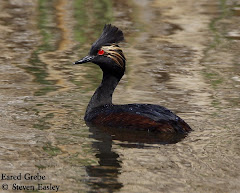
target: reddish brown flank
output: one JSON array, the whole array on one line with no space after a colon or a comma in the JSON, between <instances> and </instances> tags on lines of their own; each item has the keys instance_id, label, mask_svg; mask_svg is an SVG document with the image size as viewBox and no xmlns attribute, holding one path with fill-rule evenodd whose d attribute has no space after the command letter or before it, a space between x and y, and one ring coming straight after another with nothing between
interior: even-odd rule
<instances>
[{"instance_id":1,"label":"reddish brown flank","mask_svg":"<svg viewBox=\"0 0 240 193\"><path fill-rule=\"evenodd\" d=\"M165 133L172 133L176 132L175 128L177 123L183 130L183 132L187 132L191 131L191 128L182 120L181 119L175 123L172 123L176 125L174 127L171 122L163 121L155 121L147 117L136 114L133 114L125 112L120 112L122 113L112 113L107 115L103 113L98 115L97 116L92 122L95 125L101 125L113 127L123 127L135 129L142 130L156 131Z\"/></svg>"}]
</instances>

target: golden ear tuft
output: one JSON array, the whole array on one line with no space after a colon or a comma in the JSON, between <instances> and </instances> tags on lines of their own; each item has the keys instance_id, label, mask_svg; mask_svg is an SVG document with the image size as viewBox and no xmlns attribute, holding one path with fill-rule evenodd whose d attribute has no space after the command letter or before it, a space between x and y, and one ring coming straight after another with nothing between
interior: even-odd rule
<instances>
[{"instance_id":1,"label":"golden ear tuft","mask_svg":"<svg viewBox=\"0 0 240 193\"><path fill-rule=\"evenodd\" d=\"M125 67L125 62L126 60L123 53L121 49L118 45L114 44L112 44L108 46L104 46L101 48L105 51L105 55L113 60L120 66L123 68Z\"/></svg>"}]
</instances>

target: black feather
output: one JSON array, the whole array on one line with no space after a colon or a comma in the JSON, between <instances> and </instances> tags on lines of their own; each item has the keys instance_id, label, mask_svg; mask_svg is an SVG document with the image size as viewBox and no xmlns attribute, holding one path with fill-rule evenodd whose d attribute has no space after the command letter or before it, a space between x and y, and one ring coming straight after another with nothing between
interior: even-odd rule
<instances>
[{"instance_id":1,"label":"black feather","mask_svg":"<svg viewBox=\"0 0 240 193\"><path fill-rule=\"evenodd\" d=\"M150 104L129 104L125 105L107 105L98 107L88 114L86 114L84 118L86 122L90 122L94 120L99 114L103 114L106 118L110 115L116 113L116 114L125 113L134 114L140 116L144 119L144 118L148 118L157 123L169 123L169 125L171 125L173 131L177 133L182 133L189 132L192 130L188 124L186 123L179 117L166 108L162 106ZM136 123L136 127L140 128L140 125ZM117 127L117 125L114 126Z\"/></svg>"},{"instance_id":2,"label":"black feather","mask_svg":"<svg viewBox=\"0 0 240 193\"><path fill-rule=\"evenodd\" d=\"M90 55L95 55L100 48L105 45L116 43L120 42L124 40L124 36L122 31L118 28L109 24L105 24L103 31L98 40L96 40L93 44L90 51Z\"/></svg>"}]
</instances>

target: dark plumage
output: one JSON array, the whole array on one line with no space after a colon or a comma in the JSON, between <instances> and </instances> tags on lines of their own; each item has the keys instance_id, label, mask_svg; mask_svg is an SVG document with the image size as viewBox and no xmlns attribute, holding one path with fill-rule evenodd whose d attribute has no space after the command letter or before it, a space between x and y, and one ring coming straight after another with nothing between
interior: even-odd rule
<instances>
[{"instance_id":1,"label":"dark plumage","mask_svg":"<svg viewBox=\"0 0 240 193\"><path fill-rule=\"evenodd\" d=\"M103 32L98 40L93 44L88 56L87 56L82 59L75 62L75 64L79 64L88 62L92 62L98 65L103 70L103 78L101 83L92 97L88 105L85 116L85 121L90 124L105 126L135 129L167 133L186 133L192 130L186 122L166 108L158 105L144 104L112 105L112 95L118 83L124 74L125 68L125 62L126 60L122 51L116 43L125 40L122 31L116 27L109 24L104 26Z\"/></svg>"},{"instance_id":2,"label":"dark plumage","mask_svg":"<svg viewBox=\"0 0 240 193\"><path fill-rule=\"evenodd\" d=\"M90 113L85 115L85 121L90 124L92 123L97 124L101 123L103 125L113 127L125 127L132 128L140 130L143 130L174 133L184 133L192 130L180 117L179 117L166 108L161 106L150 104L129 104L125 105L105 105L104 108L100 107L95 109Z\"/></svg>"},{"instance_id":3,"label":"dark plumage","mask_svg":"<svg viewBox=\"0 0 240 193\"><path fill-rule=\"evenodd\" d=\"M123 32L116 27L111 25L111 24L106 25L104 27L103 31L98 40L97 40L93 43L90 51L90 55L92 55L96 54L101 47L105 45L110 45L114 43L118 43L124 40Z\"/></svg>"}]
</instances>

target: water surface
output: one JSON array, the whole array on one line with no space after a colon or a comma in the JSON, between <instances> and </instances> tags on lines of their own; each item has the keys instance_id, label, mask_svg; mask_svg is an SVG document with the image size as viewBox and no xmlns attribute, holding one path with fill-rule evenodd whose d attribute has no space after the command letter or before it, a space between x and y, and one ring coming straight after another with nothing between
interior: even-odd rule
<instances>
[{"instance_id":1,"label":"water surface","mask_svg":"<svg viewBox=\"0 0 240 193\"><path fill-rule=\"evenodd\" d=\"M0 165L2 173L14 175L28 173L34 174L39 173L46 176L47 181L7 181L10 187L14 182L23 185L36 185L37 183L58 184L61 192L238 192L240 177L240 142L239 122L240 110L240 60L239 49L240 45L239 10L240 2L227 0L195 1L188 0L152 1L145 0L119 1L101 0L103 1L61 0L16 1L10 0L0 4L0 46L1 50L0 63L1 130L0 151ZM114 95L114 102L119 104L132 103L151 103L166 106L183 118L194 130L190 135L176 138L168 137L167 141L151 134L122 132L86 127L83 118L88 101L101 80L101 71L93 64L73 66L73 62L87 54L91 45L98 37L105 23L112 23L124 31L126 41L121 45L127 59L127 70Z\"/></svg>"}]
</instances>

